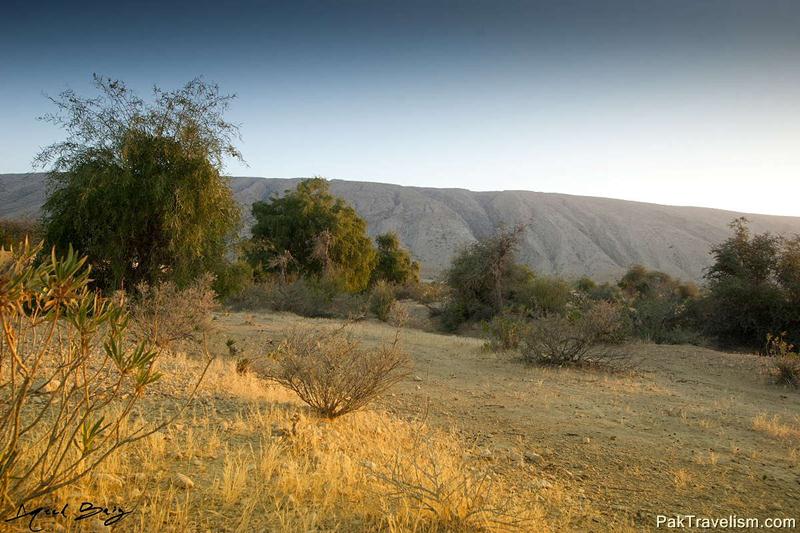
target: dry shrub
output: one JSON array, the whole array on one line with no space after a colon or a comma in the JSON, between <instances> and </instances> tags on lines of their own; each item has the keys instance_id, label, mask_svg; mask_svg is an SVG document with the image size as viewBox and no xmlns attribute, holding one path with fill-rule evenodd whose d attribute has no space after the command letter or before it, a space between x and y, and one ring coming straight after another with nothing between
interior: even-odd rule
<instances>
[{"instance_id":1,"label":"dry shrub","mask_svg":"<svg viewBox=\"0 0 800 533\"><path fill-rule=\"evenodd\" d=\"M0 437L0 511L4 516L32 500L46 496L83 478L119 449L145 437L161 427L128 424L129 416L138 404L146 388L161 377L154 369L157 354L144 343L132 346L124 340L128 322L124 306L89 290L89 267L71 249L64 258L57 258L54 251L48 259L37 261L38 248L26 244L0 258Z\"/></svg>"},{"instance_id":2,"label":"dry shrub","mask_svg":"<svg viewBox=\"0 0 800 533\"><path fill-rule=\"evenodd\" d=\"M375 348L366 348L350 337L341 328L332 332L322 333L294 332L282 343L273 355L273 362L264 372L267 377L295 392L300 398L326 418L334 418L362 408L393 385L406 377L410 371L410 359L400 348L398 335L392 343Z\"/></svg>"},{"instance_id":3,"label":"dry shrub","mask_svg":"<svg viewBox=\"0 0 800 533\"><path fill-rule=\"evenodd\" d=\"M607 363L620 358L621 354L609 346L625 341L627 333L627 327L622 309L615 304L608 302L597 302L584 312L576 316L546 316L532 322L521 341L521 353L526 361L540 364L571 365L589 362L596 363Z\"/></svg>"},{"instance_id":4,"label":"dry shrub","mask_svg":"<svg viewBox=\"0 0 800 533\"><path fill-rule=\"evenodd\" d=\"M215 294L212 288L213 278L209 273L197 279L184 289L180 289L171 281L152 286L145 283L139 284L136 288L135 300L131 305L131 332L136 340L146 340L154 345L160 350L175 351L179 346L198 342L212 329L211 312L216 307Z\"/></svg>"},{"instance_id":5,"label":"dry shrub","mask_svg":"<svg viewBox=\"0 0 800 533\"><path fill-rule=\"evenodd\" d=\"M780 335L767 334L766 354L773 358L773 373L776 383L788 385L796 387L800 387L800 354L794 351L795 347L786 340L786 334L785 332Z\"/></svg>"},{"instance_id":6,"label":"dry shrub","mask_svg":"<svg viewBox=\"0 0 800 533\"><path fill-rule=\"evenodd\" d=\"M423 518L426 531L442 532L522 530L525 522L520 511L513 508L508 500L499 496L488 472L467 463L468 453L454 441L433 439L421 429L408 449L398 449L391 463L382 467L371 464L364 465L370 473L383 487L383 495L400 507L407 507Z\"/></svg>"}]
</instances>

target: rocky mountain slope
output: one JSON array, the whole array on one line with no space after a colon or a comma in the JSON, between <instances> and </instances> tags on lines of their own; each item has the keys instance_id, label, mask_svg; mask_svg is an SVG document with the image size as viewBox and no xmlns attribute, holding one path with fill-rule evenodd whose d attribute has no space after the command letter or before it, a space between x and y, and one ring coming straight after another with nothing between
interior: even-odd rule
<instances>
[{"instance_id":1,"label":"rocky mountain slope","mask_svg":"<svg viewBox=\"0 0 800 533\"><path fill-rule=\"evenodd\" d=\"M687 280L699 280L710 260L709 248L729 236L727 224L742 213L705 208L669 206L611 199L525 191L477 192L460 189L419 188L368 182L332 180L331 191L345 199L367 220L372 236L390 230L397 232L403 242L423 265L423 275L432 276L444 269L455 251L478 238L490 235L500 225L527 224L519 258L538 272L575 278L585 274L603 280L616 278L632 264L639 263ZM0 174L0 218L36 217L45 196L44 176L40 174ZM249 224L249 205L292 188L300 179L234 177L230 182ZM800 233L800 217L747 215L755 232L767 231L787 235Z\"/></svg>"}]
</instances>

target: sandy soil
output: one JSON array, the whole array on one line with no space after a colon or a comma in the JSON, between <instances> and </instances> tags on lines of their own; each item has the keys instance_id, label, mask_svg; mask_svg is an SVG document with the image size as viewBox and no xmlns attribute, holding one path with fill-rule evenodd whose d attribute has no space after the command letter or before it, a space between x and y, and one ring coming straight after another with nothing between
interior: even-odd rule
<instances>
[{"instance_id":1,"label":"sandy soil","mask_svg":"<svg viewBox=\"0 0 800 533\"><path fill-rule=\"evenodd\" d=\"M601 532L621 523L640 529L653 529L656 515L692 514L710 517L795 517L800 524L800 393L769 384L765 361L757 356L722 353L698 347L631 344L625 348L634 369L619 372L531 367L520 362L514 354L495 354L484 351L480 339L442 335L415 329L404 329L401 340L415 362L414 374L381 402L381 406L404 417L425 417L431 425L457 430L465 440L479 447L486 462L497 474L546 487L548 480L564 484L598 510L582 528ZM216 320L219 329L214 340L219 351L227 338L234 338L247 357L256 357L292 328L331 327L336 321L305 319L287 314L259 313L221 313ZM391 340L396 331L388 325L369 321L350 325L352 333L369 344Z\"/></svg>"}]
</instances>

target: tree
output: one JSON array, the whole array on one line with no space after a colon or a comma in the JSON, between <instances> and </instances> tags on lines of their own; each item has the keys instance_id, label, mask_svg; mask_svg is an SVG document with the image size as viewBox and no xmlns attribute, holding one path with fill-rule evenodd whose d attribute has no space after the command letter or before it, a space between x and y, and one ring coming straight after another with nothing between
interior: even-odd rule
<instances>
[{"instance_id":1,"label":"tree","mask_svg":"<svg viewBox=\"0 0 800 533\"><path fill-rule=\"evenodd\" d=\"M800 294L797 289L797 282L800 278L800 236L790 240L767 233L752 235L746 218L738 218L730 224L734 235L711 250L715 261L705 274L708 284L708 297L705 302L706 318L710 332L718 337L724 344L764 348L767 335L788 332L790 343L797 344L800 339Z\"/></svg>"},{"instance_id":2,"label":"tree","mask_svg":"<svg viewBox=\"0 0 800 533\"><path fill-rule=\"evenodd\" d=\"M367 288L376 260L376 253L367 232L366 222L345 202L330 193L328 182L322 178L312 178L300 182L294 191L287 190L283 197L273 197L269 202L255 202L252 207L255 223L252 229L252 242L249 258L256 268L266 271L278 269L284 277L287 271L309 276L327 276L340 282L345 290L356 292ZM280 258L291 258L290 262Z\"/></svg>"},{"instance_id":3,"label":"tree","mask_svg":"<svg viewBox=\"0 0 800 533\"><path fill-rule=\"evenodd\" d=\"M37 165L50 168L47 199L42 210L45 240L59 250L66 250L70 244L89 257L96 283L105 288L130 287L142 281L153 283L169 278L182 286L205 271L215 271L225 264L225 253L238 228L240 213L227 180L221 174L224 157L242 158L232 141L238 134L238 127L224 120L223 115L233 96L221 95L217 86L195 79L176 91L166 92L154 87L152 102L144 102L121 82L95 76L94 80L99 96L85 99L69 89L51 100L58 110L41 118L66 130L66 139L42 150L34 161Z\"/></svg>"},{"instance_id":4,"label":"tree","mask_svg":"<svg viewBox=\"0 0 800 533\"><path fill-rule=\"evenodd\" d=\"M496 235L476 242L460 251L454 258L450 267L445 274L446 281L451 290L451 298L443 312L444 326L448 329L455 329L460 323L472 319L489 319L501 311L507 302L514 299L516 290L524 287L534 276L526 267L515 263L515 254L524 226L516 226L512 229L501 229Z\"/></svg>"},{"instance_id":5,"label":"tree","mask_svg":"<svg viewBox=\"0 0 800 533\"><path fill-rule=\"evenodd\" d=\"M383 280L395 284L419 283L419 263L413 260L407 250L401 247L398 236L394 232L389 232L376 237L377 251L377 263L372 274L372 282Z\"/></svg>"}]
</instances>

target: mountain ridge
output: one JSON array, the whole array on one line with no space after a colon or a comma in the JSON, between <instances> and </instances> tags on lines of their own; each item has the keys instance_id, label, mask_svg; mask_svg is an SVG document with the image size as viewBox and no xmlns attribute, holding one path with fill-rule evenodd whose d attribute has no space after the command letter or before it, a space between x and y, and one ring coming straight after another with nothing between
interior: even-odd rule
<instances>
[{"instance_id":1,"label":"mountain ridge","mask_svg":"<svg viewBox=\"0 0 800 533\"><path fill-rule=\"evenodd\" d=\"M601 281L615 279L632 264L639 263L683 279L698 281L711 260L709 249L729 236L728 223L736 217L747 216L755 232L769 231L787 236L800 233L800 217L754 214L692 206L673 206L618 199L521 190L509 191L472 191L456 188L415 187L364 181L330 180L331 191L349 202L367 222L369 233L373 236L386 231L397 231L401 241L423 265L423 276L434 276L444 270L458 248L490 235L501 225L526 224L518 257L539 273L576 278L586 274ZM40 173L0 174L0 218L29 218L37 216L45 197L45 175ZM252 223L249 207L252 203L293 188L302 178L231 177L231 186L243 212L246 227Z\"/></svg>"}]
</instances>

